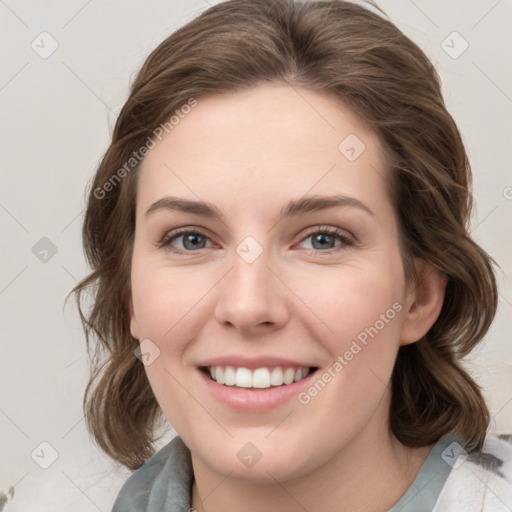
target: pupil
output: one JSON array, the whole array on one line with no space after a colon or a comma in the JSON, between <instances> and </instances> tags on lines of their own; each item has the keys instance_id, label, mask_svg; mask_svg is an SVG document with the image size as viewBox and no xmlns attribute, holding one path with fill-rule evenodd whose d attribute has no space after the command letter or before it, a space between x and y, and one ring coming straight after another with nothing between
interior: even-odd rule
<instances>
[{"instance_id":1,"label":"pupil","mask_svg":"<svg viewBox=\"0 0 512 512\"><path fill-rule=\"evenodd\" d=\"M184 244L185 248L189 249L192 248L198 248L197 239L202 238L202 235L190 234L186 236L184 240ZM192 245L188 247L187 248L187 243L189 243L189 241Z\"/></svg>"},{"instance_id":2,"label":"pupil","mask_svg":"<svg viewBox=\"0 0 512 512\"><path fill-rule=\"evenodd\" d=\"M318 234L315 238L314 236L314 241L323 242L327 239L328 242L332 242L332 238L330 235L322 234ZM324 243L320 243L320 247L325 247L325 245Z\"/></svg>"}]
</instances>

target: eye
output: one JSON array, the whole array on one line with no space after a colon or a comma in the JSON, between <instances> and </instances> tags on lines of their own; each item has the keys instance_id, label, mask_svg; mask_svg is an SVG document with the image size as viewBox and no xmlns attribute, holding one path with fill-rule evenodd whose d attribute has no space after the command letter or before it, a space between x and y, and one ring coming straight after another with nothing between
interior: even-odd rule
<instances>
[{"instance_id":1,"label":"eye","mask_svg":"<svg viewBox=\"0 0 512 512\"><path fill-rule=\"evenodd\" d=\"M197 228L188 227L177 230L167 234L158 244L159 247L165 247L172 252L178 254L189 254L198 250L208 248L206 245L210 240L207 235ZM327 226L313 228L301 241L301 244L310 238L312 247L307 249L318 252L331 253L341 250L345 247L354 245L356 242L343 231L339 229ZM181 240L181 247L175 247L174 242ZM336 244L336 239L341 242Z\"/></svg>"},{"instance_id":2,"label":"eye","mask_svg":"<svg viewBox=\"0 0 512 512\"><path fill-rule=\"evenodd\" d=\"M183 228L168 234L158 243L159 247L167 247L172 253L183 254L193 252L198 249L204 249L206 241L209 239L206 234L196 228ZM175 248L173 245L173 241L182 239L182 248Z\"/></svg>"},{"instance_id":3,"label":"eye","mask_svg":"<svg viewBox=\"0 0 512 512\"><path fill-rule=\"evenodd\" d=\"M311 250L323 252L336 252L346 246L353 246L356 242L344 232L336 228L326 226L324 227L317 227L301 240L301 243L311 238ZM342 242L336 245L336 240L340 240ZM338 250L334 248L338 246Z\"/></svg>"}]
</instances>

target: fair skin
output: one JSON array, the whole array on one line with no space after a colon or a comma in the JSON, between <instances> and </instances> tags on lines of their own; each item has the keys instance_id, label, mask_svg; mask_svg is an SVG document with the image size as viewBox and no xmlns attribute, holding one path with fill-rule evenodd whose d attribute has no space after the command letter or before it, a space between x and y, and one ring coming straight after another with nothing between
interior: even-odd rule
<instances>
[{"instance_id":1,"label":"fair skin","mask_svg":"<svg viewBox=\"0 0 512 512\"><path fill-rule=\"evenodd\" d=\"M277 509L281 512L384 511L396 503L410 485L433 445L411 450L400 443L389 430L390 379L399 346L417 341L430 329L441 311L446 280L423 261L416 261L420 284L406 283L399 252L397 221L383 179L387 172L379 139L356 115L326 95L276 84L263 85L246 92L198 99L198 104L145 158L139 176L132 268L131 334L140 341L149 339L161 352L144 370L164 414L191 451L194 474L192 505L198 512L252 512ZM287 358L318 369L290 399L260 411L238 410L214 397L199 366L205 360L225 355ZM402 307L307 405L297 398L349 348L354 339L397 303ZM278 219L287 202L307 196L330 196L335 194L355 198L367 208L347 204ZM210 203L221 211L221 219L161 207L146 215L149 206L166 195ZM356 134L367 148L352 162L337 147L350 134ZM246 237L252 237L263 251L251 264L235 250ZM250 441L262 457L251 467L241 462L238 451ZM351 245L336 235L320 235L325 227L338 229L342 236L356 242ZM196 237L172 236L177 228L190 227ZM241 401L245 394L269 391L236 389ZM172 235L168 246L157 246L164 235Z\"/></svg>"}]
</instances>

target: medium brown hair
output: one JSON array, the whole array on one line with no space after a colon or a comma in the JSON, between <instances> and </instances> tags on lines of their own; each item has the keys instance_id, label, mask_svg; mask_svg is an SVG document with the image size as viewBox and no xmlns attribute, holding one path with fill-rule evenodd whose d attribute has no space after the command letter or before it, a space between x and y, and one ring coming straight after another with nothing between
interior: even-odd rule
<instances>
[{"instance_id":1,"label":"medium brown hair","mask_svg":"<svg viewBox=\"0 0 512 512\"><path fill-rule=\"evenodd\" d=\"M88 428L99 446L111 457L130 469L138 469L154 452L155 430L166 421L152 392L142 363L133 353L139 342L131 336L129 307L131 258L134 239L138 160L133 157L161 125L192 98L240 91L268 82L292 85L335 97L347 105L376 132L384 146L390 173L389 190L399 223L401 253L406 279L416 279L412 257L422 258L448 277L445 298L438 320L420 341L400 348L392 375L390 426L395 436L410 448L431 444L452 430L467 441L466 450L482 447L489 422L489 411L479 388L459 362L485 336L497 309L497 291L492 258L469 237L468 228L472 204L470 166L457 126L444 106L438 74L424 53L388 20L362 7L345 1L233 0L213 6L164 40L147 58L132 84L128 98L117 119L110 144L97 169L88 196L82 235L84 251L92 272L74 287L91 361L91 375L83 400ZM82 308L83 292L91 292L92 303L86 314Z\"/></svg>"}]
</instances>

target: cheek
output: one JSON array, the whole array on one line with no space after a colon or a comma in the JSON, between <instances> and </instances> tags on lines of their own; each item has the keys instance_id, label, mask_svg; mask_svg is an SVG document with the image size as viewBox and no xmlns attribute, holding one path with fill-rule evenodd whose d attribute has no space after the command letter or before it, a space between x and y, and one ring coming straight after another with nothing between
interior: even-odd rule
<instances>
[{"instance_id":1,"label":"cheek","mask_svg":"<svg viewBox=\"0 0 512 512\"><path fill-rule=\"evenodd\" d=\"M396 272L391 268L385 269L380 265L354 265L339 270L334 280L316 280L316 293L311 292L314 283L308 279L303 282L301 291L306 303L315 305L315 313L323 322L309 322L310 326L315 326L312 335L321 342L330 354L330 361L326 361L327 367L322 369L317 377L327 384L316 381L300 398L299 403L305 404L319 430L324 425L329 425L341 433L350 428L358 429L370 419L381 400L392 372L399 344L403 305L401 304L403 283L400 272ZM351 422L347 422L347 413L351 414Z\"/></svg>"},{"instance_id":2,"label":"cheek","mask_svg":"<svg viewBox=\"0 0 512 512\"><path fill-rule=\"evenodd\" d=\"M335 274L333 268L326 270L324 278L303 279L300 292L305 297L304 302L313 306L314 312L322 321L308 322L309 326L314 326L312 336L321 342L331 357L318 377L329 383L325 386L315 381L314 386L306 391L307 395L301 397L301 403L309 403L310 410L320 423L330 424L334 422L341 430L347 411L353 411L355 423L367 421L379 403L392 373L399 345L402 316L403 279L400 265L384 265L380 262L354 262L340 269Z\"/></svg>"},{"instance_id":3,"label":"cheek","mask_svg":"<svg viewBox=\"0 0 512 512\"><path fill-rule=\"evenodd\" d=\"M189 386L186 375L182 372L183 357L192 340L199 337L207 314L202 299L215 281L210 284L206 272L194 272L192 267L176 269L162 267L161 262L157 264L148 259L139 258L134 254L132 265L132 292L134 309L141 342L148 339L158 348L158 354L145 369L152 390L167 420L179 431L190 431L190 422L202 423L200 411L190 406L190 395L185 391Z\"/></svg>"},{"instance_id":4,"label":"cheek","mask_svg":"<svg viewBox=\"0 0 512 512\"><path fill-rule=\"evenodd\" d=\"M403 281L400 272L395 268L378 264L369 264L365 262L355 262L340 268L326 267L314 273L304 274L297 281L295 291L307 307L301 308L312 317L308 324L315 327L315 338L320 339L328 346L329 352L339 354L349 349L352 341L358 338L363 344L365 336L371 339L369 331L374 334L377 329L379 337L394 340L398 345L398 335L400 328L400 317L399 312L402 308L400 304L403 294Z\"/></svg>"},{"instance_id":5,"label":"cheek","mask_svg":"<svg viewBox=\"0 0 512 512\"><path fill-rule=\"evenodd\" d=\"M191 331L197 323L197 315L201 313L201 300L214 283L209 284L208 274L204 272L193 271L193 266L177 268L166 268L159 264L154 264L149 259L144 261L135 257L132 264L132 294L135 314L140 335L140 339L149 338L159 345L179 334L181 338L189 338L195 334ZM166 344L165 349L179 350L180 346L175 343Z\"/></svg>"}]
</instances>

